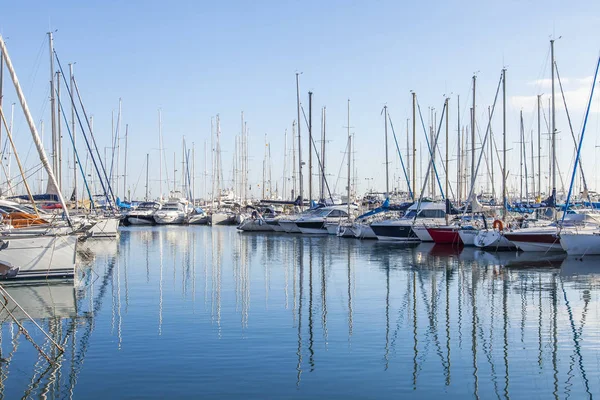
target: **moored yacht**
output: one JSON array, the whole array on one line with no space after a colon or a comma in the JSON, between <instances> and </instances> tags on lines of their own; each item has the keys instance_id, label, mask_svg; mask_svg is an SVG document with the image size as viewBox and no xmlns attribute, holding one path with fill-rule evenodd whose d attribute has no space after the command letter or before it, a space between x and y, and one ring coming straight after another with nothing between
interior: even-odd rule
<instances>
[{"instance_id":1,"label":"moored yacht","mask_svg":"<svg viewBox=\"0 0 600 400\"><path fill-rule=\"evenodd\" d=\"M559 232L561 247L567 252L568 255L582 256L589 255L600 255L600 227L596 226L590 226L579 229Z\"/></svg>"},{"instance_id":2,"label":"moored yacht","mask_svg":"<svg viewBox=\"0 0 600 400\"><path fill-rule=\"evenodd\" d=\"M44 235L26 234L14 234L9 231L2 231L0 235L0 275L4 278L44 278L73 276L75 265L76 250L78 239L77 235L71 234L66 235L49 233Z\"/></svg>"},{"instance_id":3,"label":"moored yacht","mask_svg":"<svg viewBox=\"0 0 600 400\"><path fill-rule=\"evenodd\" d=\"M431 237L427 231L427 226L445 224L446 207L444 203L423 201L420 204L416 203L409 207L405 215L401 219L376 221L371 224L371 228L379 240L390 241L412 242L427 241L432 241ZM415 230L418 231L421 236L418 236Z\"/></svg>"},{"instance_id":4,"label":"moored yacht","mask_svg":"<svg viewBox=\"0 0 600 400\"><path fill-rule=\"evenodd\" d=\"M161 209L162 205L157 202L143 202L135 209L129 212L125 216L124 221L124 225L155 225L156 221L154 220L154 216L155 212Z\"/></svg>"},{"instance_id":5,"label":"moored yacht","mask_svg":"<svg viewBox=\"0 0 600 400\"><path fill-rule=\"evenodd\" d=\"M508 232L505 232L505 237L517 246L520 250L538 252L564 252L558 233L558 227L559 223L553 222L541 226L527 227ZM599 222L598 218L599 216L595 210L576 210L568 213L560 223L560 226L567 232L572 232L578 228L583 228L586 226L596 226Z\"/></svg>"},{"instance_id":6,"label":"moored yacht","mask_svg":"<svg viewBox=\"0 0 600 400\"><path fill-rule=\"evenodd\" d=\"M186 204L181 201L170 201L172 202L165 203L162 208L154 213L154 219L157 224L183 224L185 221L188 214Z\"/></svg>"},{"instance_id":7,"label":"moored yacht","mask_svg":"<svg viewBox=\"0 0 600 400\"><path fill-rule=\"evenodd\" d=\"M326 225L329 224L338 225L342 219L347 219L349 216L346 210L348 206L330 206L317 209L315 212L301 217L294 222L302 234L329 234Z\"/></svg>"}]
</instances>

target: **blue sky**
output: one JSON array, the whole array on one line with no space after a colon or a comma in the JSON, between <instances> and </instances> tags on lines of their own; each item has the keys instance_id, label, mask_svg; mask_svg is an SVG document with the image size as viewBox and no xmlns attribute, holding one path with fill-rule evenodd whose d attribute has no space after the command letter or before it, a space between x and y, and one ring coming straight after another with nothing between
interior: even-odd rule
<instances>
[{"instance_id":1,"label":"blue sky","mask_svg":"<svg viewBox=\"0 0 600 400\"><path fill-rule=\"evenodd\" d=\"M315 132L318 136L320 106L327 106L328 166L334 186L346 143L346 101L351 98L351 124L355 133L359 192L370 186L384 190L384 148L382 108L387 103L404 151L406 144L404 128L411 111L410 89L416 91L427 123L427 107L441 111L445 95L450 95L451 154L456 151L456 95L460 93L462 119L466 124L472 74L478 73L477 114L481 131L485 131L484 115L491 104L502 66L507 66L509 145L516 148L509 155L509 173L518 170L519 109L523 108L526 132L536 127L533 100L538 93L551 93L544 79L550 77L548 55L550 35L563 36L556 43L556 56L577 135L580 129L586 98L600 46L596 29L600 22L600 2L449 2L407 3L392 1L272 1L174 2L142 1L32 2L11 2L3 6L1 29L36 120L44 119L49 137L47 30L55 30L55 46L63 64L76 61L75 72L89 112L94 115L94 129L102 147L110 145L111 113L118 110L118 98L123 100L123 123L130 124L128 180L137 197L143 196L143 175L146 152L151 154L152 195L158 195L158 108L162 108L163 132L170 170L174 151L181 162L181 136L196 144L197 193L202 196L203 145L210 140L210 117L221 115L224 176L230 177L235 135L240 133L240 113L243 109L250 131L250 183L254 186L261 180L265 133L271 145L273 177L281 182L285 128L289 131L296 116L295 72L302 72L300 85L303 104L308 107L307 91L314 91ZM590 185L595 187L599 102L595 103L588 129L584 162ZM573 148L560 97L556 98L561 172L567 182ZM15 110L15 131L21 156L30 167L37 162L21 111ZM5 107L16 99L5 74ZM501 123L499 107L492 126L499 144ZM391 148L392 176L400 176L397 157ZM490 180L481 169L480 190ZM417 130L418 141L424 143L422 130ZM303 137L303 152L306 156L307 138ZM450 177L456 177L450 164Z\"/></svg>"}]
</instances>

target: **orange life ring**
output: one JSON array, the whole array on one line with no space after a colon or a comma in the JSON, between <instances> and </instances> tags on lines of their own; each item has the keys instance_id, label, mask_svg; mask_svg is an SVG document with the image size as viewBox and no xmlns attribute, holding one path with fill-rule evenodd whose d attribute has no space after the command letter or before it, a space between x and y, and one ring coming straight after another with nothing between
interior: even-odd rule
<instances>
[{"instance_id":1,"label":"orange life ring","mask_svg":"<svg viewBox=\"0 0 600 400\"><path fill-rule=\"evenodd\" d=\"M499 231L503 231L504 225L503 227L503 222L501 220L496 219L493 223L493 227L494 229L498 229Z\"/></svg>"}]
</instances>

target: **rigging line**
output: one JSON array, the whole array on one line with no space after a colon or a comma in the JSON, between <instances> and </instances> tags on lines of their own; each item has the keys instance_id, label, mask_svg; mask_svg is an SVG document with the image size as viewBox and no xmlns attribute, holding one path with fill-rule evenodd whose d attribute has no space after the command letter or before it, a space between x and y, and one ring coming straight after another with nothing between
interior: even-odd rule
<instances>
[{"instance_id":1,"label":"rigging line","mask_svg":"<svg viewBox=\"0 0 600 400\"><path fill-rule=\"evenodd\" d=\"M344 154L341 162L336 181L336 185L334 187L334 193L336 193L337 189L337 185L338 185L341 174L341 171L344 166L344 162L346 157L346 151L344 151ZM344 148L347 148L347 144L346 147Z\"/></svg>"},{"instance_id":2,"label":"rigging line","mask_svg":"<svg viewBox=\"0 0 600 400\"><path fill-rule=\"evenodd\" d=\"M97 174L105 196L110 207L114 211L115 209L114 204L115 198L109 181L106 175L106 171L102 162L90 124L88 117L83 104L76 80L73 77L73 82L77 96L83 112L98 158L98 163L99 162L105 177L108 189L107 191L95 158L93 156L92 148L86 134L77 108L74 109L87 147L92 159L93 164ZM66 81L66 78L56 51L54 51L55 56L64 82L65 82L66 89L72 103L74 102L73 94L71 91L69 86Z\"/></svg>"},{"instance_id":3,"label":"rigging line","mask_svg":"<svg viewBox=\"0 0 600 400\"><path fill-rule=\"evenodd\" d=\"M593 98L594 91L598 74L598 70L600 66L600 55L598 59L595 72L587 107L585 117L577 151L577 157L576 157L568 193L567 198L565 205L565 210L568 210L570 203L571 196L574 183L581 150L583 142L586 127ZM567 213L565 211L562 217L561 224L561 228Z\"/></svg>"},{"instance_id":4,"label":"rigging line","mask_svg":"<svg viewBox=\"0 0 600 400\"><path fill-rule=\"evenodd\" d=\"M475 169L475 173L471 180L471 185L467 199L466 203L467 205L472 201L473 193L475 189L474 185L476 176L477 176L481 162L482 157L485 152L487 139L491 128L491 122L493 117L498 96L503 78L503 74L501 74L498 84L492 107L487 126L485 135L482 142L481 147L482 150L478 158L477 165ZM463 217L467 214L467 206L465 206ZM503 170L507 167L503 165L502 172L506 177L506 172ZM503 202L506 202L506 199L503 199Z\"/></svg>"},{"instance_id":5,"label":"rigging line","mask_svg":"<svg viewBox=\"0 0 600 400\"><path fill-rule=\"evenodd\" d=\"M121 113L119 112L117 120L117 125L115 129L114 135L114 140L112 144L112 150L110 167L109 171L109 175L112 180L113 176L113 170L115 155L115 149L119 149L119 141L118 137L120 133L119 128L119 127L121 120ZM116 173L117 181L118 179L118 170Z\"/></svg>"},{"instance_id":6,"label":"rigging line","mask_svg":"<svg viewBox=\"0 0 600 400\"><path fill-rule=\"evenodd\" d=\"M84 184L87 192L90 199L91 209L95 208L94 203L91 192L88 185L87 179L80 160L78 151L77 150L72 132L62 105L62 101L58 97L58 102L60 110L63 116L64 121L76 156L78 166L83 178Z\"/></svg>"},{"instance_id":7,"label":"rigging line","mask_svg":"<svg viewBox=\"0 0 600 400\"><path fill-rule=\"evenodd\" d=\"M329 184L323 170L323 166L321 163L320 159L314 139L314 138L311 133L311 142L313 146L321 174L322 174L329 194L329 197L333 204L333 200L331 192L329 186ZM305 112L303 106L301 106L302 111L305 121L305 123L308 123L307 120ZM336 181L336 185L337 187L337 183ZM349 198L348 201L349 203Z\"/></svg>"},{"instance_id":8,"label":"rigging line","mask_svg":"<svg viewBox=\"0 0 600 400\"><path fill-rule=\"evenodd\" d=\"M484 160L488 177L491 179L491 173L490 164L493 163L493 156L491 160L488 160L487 149L486 149L481 148L484 153ZM480 126L479 124L476 120L476 125L475 123L477 135L481 143L482 141ZM483 118L489 118L489 116L487 116ZM491 182L493 188L493 182Z\"/></svg>"},{"instance_id":9,"label":"rigging line","mask_svg":"<svg viewBox=\"0 0 600 400\"><path fill-rule=\"evenodd\" d=\"M22 179L18 180L16 179L21 175L19 175L14 176L16 177L11 179L12 183L12 187L16 189L16 188L22 184L28 179L32 177L42 169L44 167L40 164L36 165L36 166L24 171L24 176L21 176ZM9 183L7 182L2 182L2 184ZM33 169L36 168L35 170Z\"/></svg>"},{"instance_id":10,"label":"rigging line","mask_svg":"<svg viewBox=\"0 0 600 400\"><path fill-rule=\"evenodd\" d=\"M0 108L0 116L7 133L7 136L10 141L12 149L15 154L15 159L17 163L21 176L25 179L25 174L20 159L17 154L16 147L13 140L12 135L12 126L10 130L9 128L6 119L1 107ZM31 202L36 215L39 219L39 212L34 200L33 195L28 184L26 180L23 181L24 185L26 189L29 199Z\"/></svg>"},{"instance_id":11,"label":"rigging line","mask_svg":"<svg viewBox=\"0 0 600 400\"><path fill-rule=\"evenodd\" d=\"M416 219L420 209L425 190L427 186L428 181L430 172L432 165L435 167L433 157L431 156L428 164L426 173L421 192L419 198L415 215L413 219L412 225L416 224ZM438 129L435 139L434 146L437 146L438 141L441 130L441 123L440 125L440 129ZM449 102L445 101L442 112L441 121L443 121L445 110L446 112L446 107ZM442 192L442 198L443 196L443 190ZM441 185L440 188L441 191ZM420 113L420 108L419 111ZM439 179L438 182L439 184Z\"/></svg>"},{"instance_id":12,"label":"rigging line","mask_svg":"<svg viewBox=\"0 0 600 400\"><path fill-rule=\"evenodd\" d=\"M407 183L409 194L412 199L413 196L410 181L407 173L405 167L400 149L398 143L391 117L388 110L388 117L394 138L397 150L400 160L403 172Z\"/></svg>"},{"instance_id":13,"label":"rigging line","mask_svg":"<svg viewBox=\"0 0 600 400\"><path fill-rule=\"evenodd\" d=\"M137 188L139 184L142 174L145 172L144 169L141 169L136 182L133 189L133 198L134 198L138 197L136 196Z\"/></svg>"},{"instance_id":14,"label":"rigging line","mask_svg":"<svg viewBox=\"0 0 600 400\"><path fill-rule=\"evenodd\" d=\"M424 123L419 102L417 101L417 105L422 126L430 156L436 178L440 192L442 196L442 199L445 199L445 195L440 181L436 166L434 160L434 155L435 147L432 152L432 149L427 134ZM436 135L436 141L433 145L437 146L437 138L440 133L446 108L444 104L439 126Z\"/></svg>"},{"instance_id":15,"label":"rigging line","mask_svg":"<svg viewBox=\"0 0 600 400\"><path fill-rule=\"evenodd\" d=\"M569 125L571 136L576 149L577 147L577 141L574 134L571 118L568 109L565 96L556 61L555 60L554 66L557 76L562 98L566 113ZM583 182L584 190L587 195L588 201L592 203L588 192L588 188L587 183L584 172L581 160L579 163L579 167Z\"/></svg>"}]
</instances>

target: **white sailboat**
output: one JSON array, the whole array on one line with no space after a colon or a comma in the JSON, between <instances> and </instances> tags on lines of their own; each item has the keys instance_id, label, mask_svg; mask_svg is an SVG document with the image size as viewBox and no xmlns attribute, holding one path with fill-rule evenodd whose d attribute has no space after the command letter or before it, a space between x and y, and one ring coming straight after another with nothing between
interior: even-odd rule
<instances>
[{"instance_id":1,"label":"white sailboat","mask_svg":"<svg viewBox=\"0 0 600 400\"><path fill-rule=\"evenodd\" d=\"M12 230L6 230L0 233L0 262L5 277L38 277L69 276L74 274L76 248L78 239L74 232L64 235L50 230L43 234L14 234ZM49 184L58 189L59 185L48 160L32 116L30 112L2 36L0 34L0 48L31 132L32 137L40 158L40 160L48 175ZM65 219L72 229L73 224L61 192L57 189L57 195L63 211ZM7 123L0 108L0 116L4 124ZM9 137L12 144L11 132L7 131Z\"/></svg>"}]
</instances>

